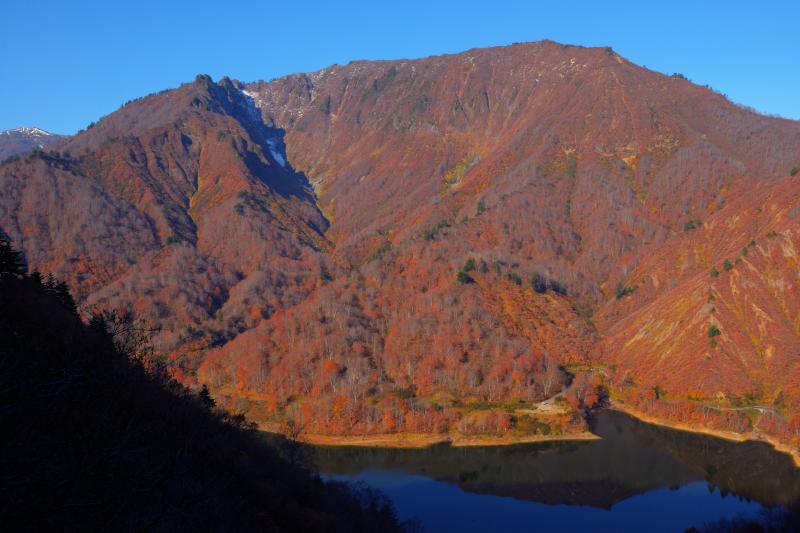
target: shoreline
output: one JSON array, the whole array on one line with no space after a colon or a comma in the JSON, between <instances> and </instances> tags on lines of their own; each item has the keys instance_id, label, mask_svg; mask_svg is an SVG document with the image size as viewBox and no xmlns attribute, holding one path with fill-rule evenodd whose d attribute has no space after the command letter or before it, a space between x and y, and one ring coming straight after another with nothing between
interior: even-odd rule
<instances>
[{"instance_id":1,"label":"shoreline","mask_svg":"<svg viewBox=\"0 0 800 533\"><path fill-rule=\"evenodd\" d=\"M481 435L467 436L459 434L445 433L410 433L406 432L353 435L333 435L309 433L303 433L297 436L295 440L301 443L319 446L335 446L376 447L406 449L419 449L440 444L447 444L454 447L505 446L510 445L565 441L584 441L601 440L599 436L587 430L582 432L553 435L532 434L528 435ZM285 436L278 426L270 424L262 424L258 426L259 431Z\"/></svg>"},{"instance_id":2,"label":"shoreline","mask_svg":"<svg viewBox=\"0 0 800 533\"><path fill-rule=\"evenodd\" d=\"M298 437L298 441L308 444L322 446L380 447L388 448L418 449L446 443L453 447L505 446L509 445L564 441L581 441L598 440L602 438L590 432L558 435L492 436L466 436L445 434L421 433L402 433L348 436L344 435L331 435L305 434Z\"/></svg>"},{"instance_id":3,"label":"shoreline","mask_svg":"<svg viewBox=\"0 0 800 533\"><path fill-rule=\"evenodd\" d=\"M619 401L610 400L608 409L617 411L628 415L645 423L667 428L674 430L706 435L725 440L740 443L751 441L769 444L776 452L788 454L796 467L800 469L800 451L767 435L756 433L750 433L744 434L728 430L718 430L688 425L684 423L671 421L655 417L637 410Z\"/></svg>"},{"instance_id":4,"label":"shoreline","mask_svg":"<svg viewBox=\"0 0 800 533\"><path fill-rule=\"evenodd\" d=\"M439 444L448 444L454 448L463 447L500 446L565 441L588 441L599 440L603 438L588 431L584 432L558 435L527 435L519 436L509 435L499 436L485 435L469 436L434 433L389 433L365 435L340 435L302 434L296 438L298 442L316 446L341 446L395 448L400 449L420 449ZM610 400L607 409L625 414L645 423L679 431L705 435L733 442L743 443L749 441L768 443L776 452L788 454L796 467L800 469L800 451L767 435L756 433L743 434L732 431L711 429L658 418L635 409L617 400ZM260 431L283 434L274 427L259 426Z\"/></svg>"}]
</instances>

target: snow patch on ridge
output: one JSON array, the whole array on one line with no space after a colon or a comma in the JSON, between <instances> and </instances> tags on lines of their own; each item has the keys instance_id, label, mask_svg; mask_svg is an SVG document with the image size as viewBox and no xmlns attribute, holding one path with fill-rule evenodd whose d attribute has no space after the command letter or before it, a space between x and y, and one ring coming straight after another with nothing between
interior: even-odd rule
<instances>
[{"instance_id":1,"label":"snow patch on ridge","mask_svg":"<svg viewBox=\"0 0 800 533\"><path fill-rule=\"evenodd\" d=\"M273 138L266 140L271 154L277 163L283 167L286 167L286 161L282 154L278 151L278 140Z\"/></svg>"},{"instance_id":2,"label":"snow patch on ridge","mask_svg":"<svg viewBox=\"0 0 800 533\"><path fill-rule=\"evenodd\" d=\"M258 94L244 89L240 89L241 92L247 105L248 111L253 119L260 122L262 121L260 110L260 104L258 100ZM280 140L273 137L267 139L267 143L270 152L274 160L282 167L286 167L287 162L280 150L279 147Z\"/></svg>"},{"instance_id":3,"label":"snow patch on ridge","mask_svg":"<svg viewBox=\"0 0 800 533\"><path fill-rule=\"evenodd\" d=\"M254 120L261 121L261 114L259 110L259 106L256 99L257 94L247 91L243 89L240 89L245 101L247 110L250 115Z\"/></svg>"},{"instance_id":4,"label":"snow patch on ridge","mask_svg":"<svg viewBox=\"0 0 800 533\"><path fill-rule=\"evenodd\" d=\"M0 134L9 135L16 133L25 135L33 137L50 137L55 135L51 133L36 127L21 127L0 132Z\"/></svg>"}]
</instances>

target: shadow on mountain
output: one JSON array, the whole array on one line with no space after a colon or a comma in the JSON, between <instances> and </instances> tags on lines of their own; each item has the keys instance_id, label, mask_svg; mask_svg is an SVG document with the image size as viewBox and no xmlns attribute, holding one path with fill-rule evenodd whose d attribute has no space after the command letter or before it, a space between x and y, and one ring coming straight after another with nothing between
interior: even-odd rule
<instances>
[{"instance_id":1,"label":"shadow on mountain","mask_svg":"<svg viewBox=\"0 0 800 533\"><path fill-rule=\"evenodd\" d=\"M258 144L259 152L268 158L269 165L254 151L247 151L245 161L250 171L277 193L286 198L296 198L316 206L316 197L312 187L305 173L296 171L289 162L287 157L285 140L286 130L266 125L261 117L260 111L251 98L242 92L240 84L225 77L220 80L211 90L225 91L221 94L216 95L218 101L225 107L227 112L236 118L251 138Z\"/></svg>"},{"instance_id":2,"label":"shadow on mountain","mask_svg":"<svg viewBox=\"0 0 800 533\"><path fill-rule=\"evenodd\" d=\"M277 164L268 166L252 152L248 153L246 160L248 167L253 174L261 178L272 190L285 197L289 198L293 197L314 204L316 199L313 189L305 173L296 171L288 161L285 149L285 130L256 124L249 124L247 128L252 137L259 140L259 146L263 152L270 154L270 158Z\"/></svg>"},{"instance_id":3,"label":"shadow on mountain","mask_svg":"<svg viewBox=\"0 0 800 533\"><path fill-rule=\"evenodd\" d=\"M20 256L0 241L0 417L5 436L0 443L0 493L0 522L7 531L79 530L196 531L392 531L400 529L389 501L369 488L325 483L314 473L296 462L289 462L281 450L265 445L243 418L217 409L207 391L198 396L175 382L141 342L143 331L136 321L122 320L115 313L96 314L86 326L64 298L64 285L36 274L24 275Z\"/></svg>"}]
</instances>

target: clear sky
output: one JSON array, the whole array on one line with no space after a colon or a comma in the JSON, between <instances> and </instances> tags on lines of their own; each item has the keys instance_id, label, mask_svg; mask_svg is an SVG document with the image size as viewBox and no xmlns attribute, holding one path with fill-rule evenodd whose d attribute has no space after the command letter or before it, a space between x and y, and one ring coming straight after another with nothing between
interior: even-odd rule
<instances>
[{"instance_id":1,"label":"clear sky","mask_svg":"<svg viewBox=\"0 0 800 533\"><path fill-rule=\"evenodd\" d=\"M209 73L215 80L224 75L245 81L275 78L289 73L315 70L334 63L343 64L355 59L414 58L481 47L544 39L589 46L610 46L634 62L665 73L680 72L696 83L712 86L735 101L766 112L800 120L800 0L704 1L542 1L464 0L449 2L432 0L370 1L272 1L222 2L163 0L3 0L0 10L0 130L20 126L36 126L60 133L72 133L120 106L124 101L191 80L198 73Z\"/></svg>"}]
</instances>

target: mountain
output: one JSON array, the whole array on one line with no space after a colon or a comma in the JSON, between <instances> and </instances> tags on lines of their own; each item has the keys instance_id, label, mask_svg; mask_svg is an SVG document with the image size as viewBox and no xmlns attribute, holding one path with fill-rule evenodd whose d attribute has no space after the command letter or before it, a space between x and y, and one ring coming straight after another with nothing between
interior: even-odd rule
<instances>
[{"instance_id":1,"label":"mountain","mask_svg":"<svg viewBox=\"0 0 800 533\"><path fill-rule=\"evenodd\" d=\"M323 481L296 461L289 461L291 448L274 449L238 419L212 407L213 401L185 390L156 369L141 342L120 344L123 329L137 324L109 319L84 325L40 279L8 277L7 263L0 264L0 357L4 427L11 429L0 445L4 475L0 480L4 496L0 511L3 527L16 531L83 530L168 530L181 529L227 531L401 531L385 498L368 490Z\"/></svg>"},{"instance_id":2,"label":"mountain","mask_svg":"<svg viewBox=\"0 0 800 533\"><path fill-rule=\"evenodd\" d=\"M31 268L53 272L75 288L81 307L125 308L163 327L158 340L177 378L192 386L206 382L225 405L267 425L296 421L308 432L343 434L390 431L504 431L520 422L508 401L541 401L569 385L577 405L592 403L589 383L604 382L615 398L667 418L713 417L717 426L752 429L746 406L767 404L756 429L791 437L798 401L798 223L792 203L800 183L791 169L800 165L800 122L762 116L678 75L666 76L635 65L608 48L584 48L543 41L414 60L357 62L253 84L200 76L192 83L132 102L68 141L59 155L36 154L1 167L0 230L22 248ZM576 413L546 422L559 431L575 430Z\"/></svg>"},{"instance_id":3,"label":"mountain","mask_svg":"<svg viewBox=\"0 0 800 533\"><path fill-rule=\"evenodd\" d=\"M0 162L8 158L29 152L36 149L47 150L58 147L68 137L51 133L35 127L23 127L0 132Z\"/></svg>"}]
</instances>

